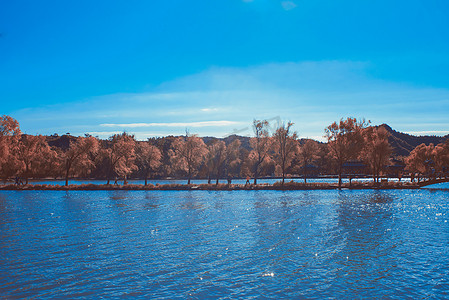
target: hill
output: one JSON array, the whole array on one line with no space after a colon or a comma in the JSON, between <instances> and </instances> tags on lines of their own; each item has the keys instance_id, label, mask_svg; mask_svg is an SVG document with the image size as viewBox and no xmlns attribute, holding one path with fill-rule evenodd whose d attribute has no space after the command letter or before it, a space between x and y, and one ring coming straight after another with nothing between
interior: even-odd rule
<instances>
[{"instance_id":1,"label":"hill","mask_svg":"<svg viewBox=\"0 0 449 300\"><path fill-rule=\"evenodd\" d=\"M443 142L449 138L449 135L443 136L416 136L396 131L386 124L383 124L375 127L384 127L390 134L389 140L390 144L393 148L393 156L408 156L411 151L417 146L423 143L427 145L431 143L435 145ZM69 135L56 136L56 135L46 137L49 145L65 150L68 149L70 143L77 138ZM207 144L214 140L223 140L227 145L237 139L241 141L241 145L244 149L251 150L250 143L249 144L250 137L235 135L231 135L225 138L207 137L203 137L204 142ZM300 139L300 143L303 144L307 139Z\"/></svg>"},{"instance_id":2,"label":"hill","mask_svg":"<svg viewBox=\"0 0 449 300\"><path fill-rule=\"evenodd\" d=\"M408 156L411 151L417 146L423 143L427 145L432 143L435 145L445 142L445 140L449 138L449 135L443 136L416 136L394 130L387 124L383 124L376 127L384 127L390 134L389 142L393 149L393 154L396 156Z\"/></svg>"}]
</instances>

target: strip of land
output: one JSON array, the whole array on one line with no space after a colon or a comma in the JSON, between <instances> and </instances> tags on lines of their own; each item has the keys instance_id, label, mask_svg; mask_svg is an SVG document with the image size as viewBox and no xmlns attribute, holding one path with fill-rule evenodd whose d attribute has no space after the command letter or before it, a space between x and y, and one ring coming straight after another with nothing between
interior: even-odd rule
<instances>
[{"instance_id":1,"label":"strip of land","mask_svg":"<svg viewBox=\"0 0 449 300\"><path fill-rule=\"evenodd\" d=\"M347 189L416 189L422 188L422 184L410 182L388 182L379 184L375 184L371 182L366 183L361 183L357 182L352 184L346 183L339 187L338 184L320 183L309 183L287 182L283 184L279 183L271 184L264 183L260 184L187 184L150 184L146 185L140 184L128 184L124 185L104 184L84 184L66 185L37 184L17 185L12 184L0 186L0 190L80 190L84 191L113 190L142 190L153 191L162 190L166 191L187 190L226 190L230 191L235 190L324 190Z\"/></svg>"}]
</instances>

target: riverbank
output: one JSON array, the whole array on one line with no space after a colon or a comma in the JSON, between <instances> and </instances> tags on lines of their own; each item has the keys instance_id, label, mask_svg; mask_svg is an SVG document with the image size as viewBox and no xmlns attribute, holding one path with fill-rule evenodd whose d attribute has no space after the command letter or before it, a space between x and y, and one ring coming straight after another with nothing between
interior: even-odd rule
<instances>
[{"instance_id":1,"label":"riverbank","mask_svg":"<svg viewBox=\"0 0 449 300\"><path fill-rule=\"evenodd\" d=\"M286 182L282 185L279 181L273 184L262 183L262 184L212 184L154 184L143 185L141 184L128 184L124 185L104 184L91 184L63 185L41 184L16 185L12 184L1 186L0 190L78 190L82 191L97 190L172 190L230 190L228 191L237 190L323 190L346 189L420 189L419 185L415 183L405 182L386 182L378 184L371 182L344 183L340 188L337 184L325 183L310 183Z\"/></svg>"}]
</instances>

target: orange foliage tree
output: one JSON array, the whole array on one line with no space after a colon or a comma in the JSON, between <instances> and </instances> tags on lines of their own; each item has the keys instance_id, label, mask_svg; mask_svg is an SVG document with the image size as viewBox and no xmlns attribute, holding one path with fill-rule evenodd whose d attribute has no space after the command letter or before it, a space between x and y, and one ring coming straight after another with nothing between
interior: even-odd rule
<instances>
[{"instance_id":1,"label":"orange foliage tree","mask_svg":"<svg viewBox=\"0 0 449 300\"><path fill-rule=\"evenodd\" d=\"M290 166L293 159L298 149L297 132L291 132L292 122L288 122L287 124L281 124L276 131L273 136L273 142L275 150L275 160L277 164L281 169L282 179L282 184L284 184L286 169Z\"/></svg>"},{"instance_id":2,"label":"orange foliage tree","mask_svg":"<svg viewBox=\"0 0 449 300\"><path fill-rule=\"evenodd\" d=\"M56 160L56 154L48 145L46 141L44 136L40 135L36 136L23 134L19 140L16 148L16 152L17 158L20 163L21 176L25 178L25 184L28 184L28 179L39 172L42 175L48 172L47 168L50 162Z\"/></svg>"},{"instance_id":3,"label":"orange foliage tree","mask_svg":"<svg viewBox=\"0 0 449 300\"><path fill-rule=\"evenodd\" d=\"M145 185L147 185L148 178L151 172L154 172L161 165L161 161L162 155L160 149L155 146L151 144L147 141L148 142L141 142L136 145L136 163L139 169L143 172L145 181Z\"/></svg>"},{"instance_id":4,"label":"orange foliage tree","mask_svg":"<svg viewBox=\"0 0 449 300\"><path fill-rule=\"evenodd\" d=\"M269 125L268 121L264 120L253 120L253 129L256 136L250 139L250 145L252 149L247 157L248 163L254 177L254 184L257 184L257 180L261 172L264 165L269 159L269 152L271 148L272 141L269 137L268 127Z\"/></svg>"},{"instance_id":5,"label":"orange foliage tree","mask_svg":"<svg viewBox=\"0 0 449 300\"><path fill-rule=\"evenodd\" d=\"M220 176L222 175L223 170L225 166L227 149L226 145L224 141L217 140L213 140L210 144L207 145L207 152L205 156L204 166L208 177L208 182L210 185L211 177L215 176L216 180L216 184L218 184Z\"/></svg>"},{"instance_id":6,"label":"orange foliage tree","mask_svg":"<svg viewBox=\"0 0 449 300\"><path fill-rule=\"evenodd\" d=\"M309 139L300 147L298 154L299 161L301 161L303 171L304 183L307 183L307 170L309 165L315 161L319 157L318 155L320 151L318 144L316 141Z\"/></svg>"},{"instance_id":7,"label":"orange foliage tree","mask_svg":"<svg viewBox=\"0 0 449 300\"><path fill-rule=\"evenodd\" d=\"M362 148L363 142L362 130L369 124L363 119L358 121L356 118L348 118L345 120L341 119L339 123L335 122L325 128L325 137L328 141L328 148L333 158L336 162L339 181L338 182L339 187L341 187L342 179L342 174L343 164L347 161L351 159L357 158Z\"/></svg>"},{"instance_id":8,"label":"orange foliage tree","mask_svg":"<svg viewBox=\"0 0 449 300\"><path fill-rule=\"evenodd\" d=\"M241 142L237 139L227 145L226 157L225 166L225 171L228 178L232 178L234 176L238 176L240 172L240 168L242 160L241 160L240 156Z\"/></svg>"},{"instance_id":9,"label":"orange foliage tree","mask_svg":"<svg viewBox=\"0 0 449 300\"><path fill-rule=\"evenodd\" d=\"M190 135L188 132L185 137L179 137L174 140L172 144L172 148L169 152L172 166L173 164L173 169L181 170L187 174L188 180L187 184L190 184L192 175L193 175L197 172L200 165L204 160L207 152L207 148L202 139L195 135Z\"/></svg>"},{"instance_id":10,"label":"orange foliage tree","mask_svg":"<svg viewBox=\"0 0 449 300\"><path fill-rule=\"evenodd\" d=\"M418 175L418 183L420 180L420 175L430 175L430 169L434 162L434 148L435 148L433 144L426 145L423 143L413 149L405 160L407 168L412 174L413 179L416 172Z\"/></svg>"},{"instance_id":11,"label":"orange foliage tree","mask_svg":"<svg viewBox=\"0 0 449 300\"><path fill-rule=\"evenodd\" d=\"M135 159L135 141L134 136L124 132L121 134L116 134L112 136L108 139L107 148L101 150L102 152L103 160L106 164L106 168L107 184L111 183L110 182L111 176L118 176L124 178L124 183L128 182L127 181L127 175L133 171L137 169L137 167L134 163Z\"/></svg>"},{"instance_id":12,"label":"orange foliage tree","mask_svg":"<svg viewBox=\"0 0 449 300\"><path fill-rule=\"evenodd\" d=\"M99 149L99 145L98 140L94 137L91 136L87 137L79 137L73 144L71 141L69 148L66 152L61 153L61 159L63 162L65 178L65 184L67 187L70 173L73 168L78 169L84 169L92 167L94 163L91 158L97 153Z\"/></svg>"},{"instance_id":13,"label":"orange foliage tree","mask_svg":"<svg viewBox=\"0 0 449 300\"><path fill-rule=\"evenodd\" d=\"M447 139L445 143L438 144L433 150L432 157L433 155L434 161L434 165L436 173L442 175L447 176L447 174L449 170L449 139Z\"/></svg>"},{"instance_id":14,"label":"orange foliage tree","mask_svg":"<svg viewBox=\"0 0 449 300\"><path fill-rule=\"evenodd\" d=\"M14 153L21 133L19 123L14 119L9 116L3 115L0 119L0 171L4 180L8 179L11 176L15 175L18 169L18 161Z\"/></svg>"},{"instance_id":15,"label":"orange foliage tree","mask_svg":"<svg viewBox=\"0 0 449 300\"><path fill-rule=\"evenodd\" d=\"M361 153L361 157L369 167L373 176L373 181L379 183L379 178L384 166L388 163L392 149L390 145L388 140L389 134L387 130L383 127L368 127L363 130L362 134L364 140L363 147Z\"/></svg>"}]
</instances>

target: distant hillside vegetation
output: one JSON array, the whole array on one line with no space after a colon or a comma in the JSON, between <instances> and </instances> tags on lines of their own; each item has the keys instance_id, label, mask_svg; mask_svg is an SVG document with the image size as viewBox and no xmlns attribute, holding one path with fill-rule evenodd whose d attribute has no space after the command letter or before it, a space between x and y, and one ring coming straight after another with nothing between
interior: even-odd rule
<instances>
[{"instance_id":1,"label":"distant hillside vegetation","mask_svg":"<svg viewBox=\"0 0 449 300\"><path fill-rule=\"evenodd\" d=\"M393 149L393 154L397 156L408 156L411 151L417 146L423 143L427 145L432 143L435 145L442 143L449 138L449 135L443 136L416 136L400 132L393 130L390 126L386 124L382 124L377 127L384 127L390 134L389 142Z\"/></svg>"},{"instance_id":2,"label":"distant hillside vegetation","mask_svg":"<svg viewBox=\"0 0 449 300\"><path fill-rule=\"evenodd\" d=\"M417 146L423 143L427 145L431 143L435 145L442 143L449 138L449 135L443 136L416 136L396 131L386 124L383 124L376 127L384 127L390 134L389 142L393 149L393 156L408 156L411 151ZM70 141L76 140L76 137L65 135L59 136L56 135L52 136L48 136L47 141L50 146L59 148L65 151L69 148ZM235 135L231 135L225 138L207 137L203 137L204 142L207 144L214 140L223 140L227 145L237 139L240 140L242 148L249 150L251 150L250 143L249 144L250 137ZM307 139L300 139L300 143L303 144Z\"/></svg>"}]
</instances>

